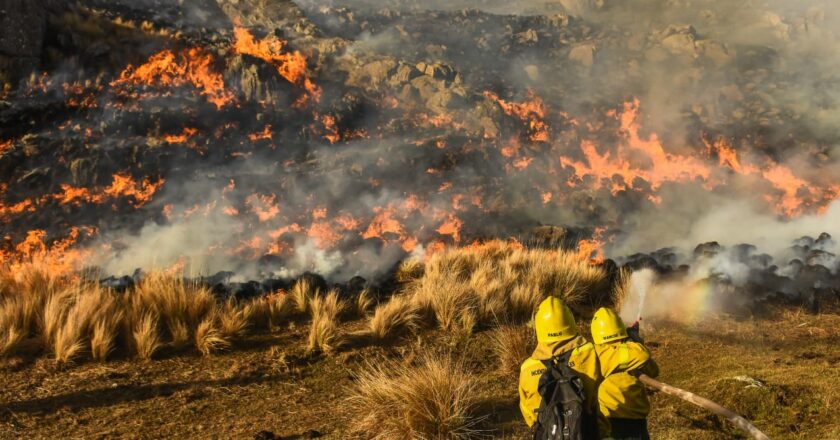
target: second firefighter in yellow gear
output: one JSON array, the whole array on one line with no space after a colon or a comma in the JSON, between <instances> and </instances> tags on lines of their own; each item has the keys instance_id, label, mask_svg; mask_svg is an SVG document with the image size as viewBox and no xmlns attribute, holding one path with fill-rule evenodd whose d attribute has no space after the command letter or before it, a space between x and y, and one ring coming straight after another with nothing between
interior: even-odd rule
<instances>
[{"instance_id":1,"label":"second firefighter in yellow gear","mask_svg":"<svg viewBox=\"0 0 840 440\"><path fill-rule=\"evenodd\" d=\"M537 413L541 403L541 397L538 391L539 380L546 367L542 361L552 359L571 350L568 365L581 379L586 397L585 405L593 417L597 412L596 390L599 377L599 367L593 344L587 341L580 335L571 311L559 298L549 297L540 304L533 320L537 338L537 346L530 358L521 365L519 385L520 410L525 421L531 428L537 420Z\"/></svg>"},{"instance_id":2,"label":"second firefighter in yellow gear","mask_svg":"<svg viewBox=\"0 0 840 440\"><path fill-rule=\"evenodd\" d=\"M629 338L626 326L614 310L601 307L594 315L591 327L593 339L603 379L598 388L598 409L600 416L600 433L602 438L626 439L649 439L645 420L650 412L650 404L644 385L638 378L638 374L642 373L652 377L657 377L659 370L648 349L641 343Z\"/></svg>"}]
</instances>

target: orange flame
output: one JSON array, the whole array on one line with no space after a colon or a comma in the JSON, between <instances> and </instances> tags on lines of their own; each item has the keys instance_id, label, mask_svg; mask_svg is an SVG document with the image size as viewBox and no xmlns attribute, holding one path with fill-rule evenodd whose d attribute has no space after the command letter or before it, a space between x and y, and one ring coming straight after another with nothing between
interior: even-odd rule
<instances>
[{"instance_id":1,"label":"orange flame","mask_svg":"<svg viewBox=\"0 0 840 440\"><path fill-rule=\"evenodd\" d=\"M163 141L169 144L185 143L189 138L197 134L198 130L194 128L184 127L182 133L177 135L173 134L163 136Z\"/></svg>"},{"instance_id":2,"label":"orange flame","mask_svg":"<svg viewBox=\"0 0 840 440\"><path fill-rule=\"evenodd\" d=\"M0 157L8 151L11 150L14 144L14 140L10 139L6 141L0 141Z\"/></svg>"},{"instance_id":3,"label":"orange flame","mask_svg":"<svg viewBox=\"0 0 840 440\"><path fill-rule=\"evenodd\" d=\"M343 237L340 233L336 232L328 222L318 222L311 224L307 232L307 236L314 239L315 245L322 249L328 249L336 246Z\"/></svg>"},{"instance_id":4,"label":"orange flame","mask_svg":"<svg viewBox=\"0 0 840 440\"><path fill-rule=\"evenodd\" d=\"M258 218L260 222L266 222L276 217L279 212L279 208L276 202L276 197L274 194L268 195L252 194L246 199L246 203L250 206L252 211Z\"/></svg>"},{"instance_id":5,"label":"orange flame","mask_svg":"<svg viewBox=\"0 0 840 440\"><path fill-rule=\"evenodd\" d=\"M601 187L605 181L610 183L612 193L634 187L634 180L639 178L647 182L654 191L667 182L690 181L698 179L708 181L711 173L710 168L698 159L666 152L657 135L653 132L646 140L639 135L640 125L638 121L639 101L636 99L624 104L623 111L618 117L620 121L620 135L625 142L617 148L617 157L612 157L610 152L599 153L591 140L581 140L581 148L587 163L561 157L561 165L573 168L578 179L582 179L587 176L595 177L593 185L596 189ZM634 154L644 156L650 164L645 167L633 166L628 158ZM621 182L614 181L613 176L621 176ZM575 185L573 180L570 184Z\"/></svg>"},{"instance_id":6,"label":"orange flame","mask_svg":"<svg viewBox=\"0 0 840 440\"><path fill-rule=\"evenodd\" d=\"M589 239L583 239L578 242L578 256L581 260L588 261L592 264L602 264L605 260L603 249L605 242L603 236L607 229L603 227L596 227L592 235Z\"/></svg>"},{"instance_id":7,"label":"orange flame","mask_svg":"<svg viewBox=\"0 0 840 440\"><path fill-rule=\"evenodd\" d=\"M130 175L117 173L113 175L112 184L101 190L90 190L86 188L80 188L65 184L61 184L62 192L46 197L56 201L60 204L79 206L83 203L91 203L100 204L110 198L127 197L134 198L133 206L138 208L149 202L153 196L165 183L165 179L160 179L156 182L151 182L148 178L144 178L140 183L134 181Z\"/></svg>"},{"instance_id":8,"label":"orange flame","mask_svg":"<svg viewBox=\"0 0 840 440\"><path fill-rule=\"evenodd\" d=\"M112 198L121 197L133 197L135 200L134 206L139 207L149 202L153 196L166 181L162 178L152 184L146 177L138 185L129 175L123 174L113 174L113 183L103 191L103 194Z\"/></svg>"},{"instance_id":9,"label":"orange flame","mask_svg":"<svg viewBox=\"0 0 840 440\"><path fill-rule=\"evenodd\" d=\"M528 127L528 138L533 142L549 142L550 138L550 127L545 121L547 108L541 98L529 90L528 93L528 99L522 103L513 103L502 99L494 93L489 91L484 91L484 96L496 102L507 115L519 118Z\"/></svg>"},{"instance_id":10,"label":"orange flame","mask_svg":"<svg viewBox=\"0 0 840 440\"><path fill-rule=\"evenodd\" d=\"M393 218L395 214L395 209L391 207L385 208L377 207L373 209L376 214L374 218L369 225L366 231L362 235L363 238L367 239L376 237L377 238L383 239L385 234L395 234L399 236L403 236L403 227L400 222Z\"/></svg>"},{"instance_id":11,"label":"orange flame","mask_svg":"<svg viewBox=\"0 0 840 440\"><path fill-rule=\"evenodd\" d=\"M781 198L776 205L777 209L787 216L791 216L799 212L805 202L800 196L800 190L811 195L814 191L807 182L795 176L789 168L777 164L762 171L762 176L771 183L774 187L782 192Z\"/></svg>"},{"instance_id":12,"label":"orange flame","mask_svg":"<svg viewBox=\"0 0 840 440\"><path fill-rule=\"evenodd\" d=\"M273 135L271 124L267 124L262 131L257 133L253 133L248 136L251 141L255 142L259 140L266 139L271 140Z\"/></svg>"},{"instance_id":13,"label":"orange flame","mask_svg":"<svg viewBox=\"0 0 840 440\"><path fill-rule=\"evenodd\" d=\"M286 52L287 42L273 36L257 41L253 35L246 29L240 26L235 26L234 31L235 40L233 49L238 53L255 57L274 65L280 75L291 83L304 88L308 94L303 96L294 104L301 107L310 99L315 102L320 101L321 89L312 82L307 73L307 61L305 56L298 51Z\"/></svg>"},{"instance_id":14,"label":"orange flame","mask_svg":"<svg viewBox=\"0 0 840 440\"><path fill-rule=\"evenodd\" d=\"M219 108L234 102L233 94L226 90L222 75L212 70L213 57L195 48L191 48L177 54L170 50L164 50L150 57L147 62L137 67L129 66L122 72L119 78L111 83L112 86L142 86L179 87L189 84L198 89L211 102Z\"/></svg>"},{"instance_id":15,"label":"orange flame","mask_svg":"<svg viewBox=\"0 0 840 440\"><path fill-rule=\"evenodd\" d=\"M15 272L21 271L24 266L34 264L48 273L59 276L69 276L79 269L92 253L89 249L71 249L77 242L82 233L92 237L96 229L87 227L72 227L67 237L54 241L48 245L46 240L47 236L46 231L40 229L28 231L26 239L14 246L14 254L10 255L0 252L0 264L7 265Z\"/></svg>"},{"instance_id":16,"label":"orange flame","mask_svg":"<svg viewBox=\"0 0 840 440\"><path fill-rule=\"evenodd\" d=\"M454 242L460 242L460 234L463 222L459 219L450 213L447 219L436 231L442 235L447 235L451 236Z\"/></svg>"}]
</instances>

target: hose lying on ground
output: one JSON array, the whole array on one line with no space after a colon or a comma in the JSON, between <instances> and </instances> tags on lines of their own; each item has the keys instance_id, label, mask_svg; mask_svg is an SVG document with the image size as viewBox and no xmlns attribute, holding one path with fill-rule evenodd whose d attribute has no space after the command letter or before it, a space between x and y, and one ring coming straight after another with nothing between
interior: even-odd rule
<instances>
[{"instance_id":1,"label":"hose lying on ground","mask_svg":"<svg viewBox=\"0 0 840 440\"><path fill-rule=\"evenodd\" d=\"M730 410L725 408L714 402L690 392L663 383L655 380L644 374L638 376L640 381L652 388L660 391L680 398L686 401L706 409L720 416L725 418L739 428L748 433L756 440L770 440L769 437L759 430L750 422L736 413Z\"/></svg>"}]
</instances>

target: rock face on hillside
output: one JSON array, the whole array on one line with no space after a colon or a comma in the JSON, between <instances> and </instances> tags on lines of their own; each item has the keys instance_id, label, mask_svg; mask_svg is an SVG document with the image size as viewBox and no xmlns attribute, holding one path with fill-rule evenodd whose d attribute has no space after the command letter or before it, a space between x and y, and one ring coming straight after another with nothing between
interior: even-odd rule
<instances>
[{"instance_id":1,"label":"rock face on hillside","mask_svg":"<svg viewBox=\"0 0 840 440\"><path fill-rule=\"evenodd\" d=\"M16 81L38 65L42 51L46 21L46 9L45 0L0 0L0 83Z\"/></svg>"}]
</instances>

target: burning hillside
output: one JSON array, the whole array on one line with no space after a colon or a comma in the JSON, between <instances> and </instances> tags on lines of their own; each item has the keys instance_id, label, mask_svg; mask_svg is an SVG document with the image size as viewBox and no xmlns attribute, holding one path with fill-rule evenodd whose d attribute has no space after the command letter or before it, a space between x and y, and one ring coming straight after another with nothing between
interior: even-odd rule
<instances>
[{"instance_id":1,"label":"burning hillside","mask_svg":"<svg viewBox=\"0 0 840 440\"><path fill-rule=\"evenodd\" d=\"M362 2L341 3L235 1L53 2L45 0L10 9L2 20L18 23L0 48L4 86L0 106L0 221L3 225L2 261L9 266L35 257L64 272L97 268L107 277L155 268L196 275L230 271L241 279L292 278L309 270L333 280L382 277L403 258L424 258L446 247L508 237L528 245L579 248L581 257L601 264L608 257L634 268L651 267L664 275L715 280L752 291L807 296L840 288L836 243L825 232L837 234L839 188L836 126L836 6L816 0L794 7L773 0L715 9L722 2L685 0L652 12L652 2L634 1L639 21L619 2L564 1L524 7L487 3L482 10L431 11L398 2L377 10Z\"/></svg>"}]
</instances>

